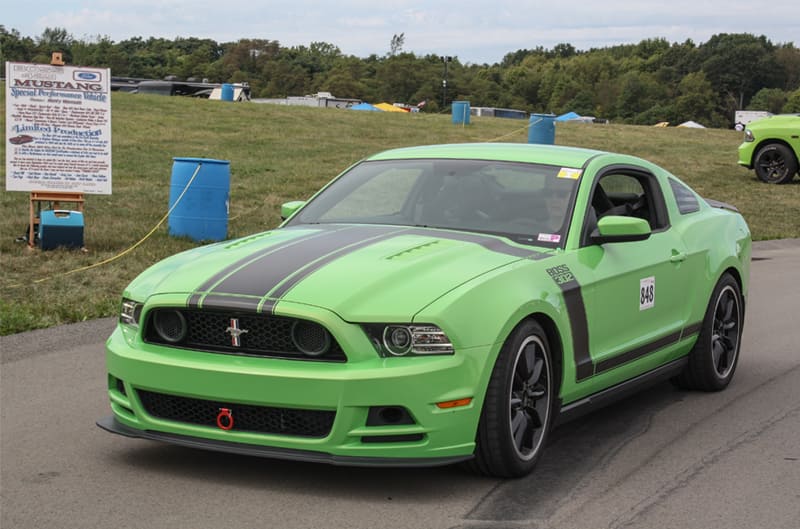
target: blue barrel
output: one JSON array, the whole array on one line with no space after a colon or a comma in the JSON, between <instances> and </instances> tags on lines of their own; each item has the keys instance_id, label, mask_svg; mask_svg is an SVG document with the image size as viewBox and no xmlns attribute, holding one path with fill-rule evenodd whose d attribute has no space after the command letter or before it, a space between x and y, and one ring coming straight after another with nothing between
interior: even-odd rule
<instances>
[{"instance_id":1,"label":"blue barrel","mask_svg":"<svg viewBox=\"0 0 800 529\"><path fill-rule=\"evenodd\" d=\"M170 211L168 220L169 234L173 236L185 236L197 241L220 241L227 238L227 228L230 181L230 161L196 158L174 158L170 189L169 205ZM192 180L196 170L196 176Z\"/></svg>"},{"instance_id":2,"label":"blue barrel","mask_svg":"<svg viewBox=\"0 0 800 529\"><path fill-rule=\"evenodd\" d=\"M470 124L470 101L452 101L452 124Z\"/></svg>"},{"instance_id":3,"label":"blue barrel","mask_svg":"<svg viewBox=\"0 0 800 529\"><path fill-rule=\"evenodd\" d=\"M545 144L554 145L555 137L555 114L531 114L529 122L528 139L528 143Z\"/></svg>"},{"instance_id":4,"label":"blue barrel","mask_svg":"<svg viewBox=\"0 0 800 529\"><path fill-rule=\"evenodd\" d=\"M232 84L226 84L222 84L221 91L221 101L233 101L234 97L234 88Z\"/></svg>"}]
</instances>

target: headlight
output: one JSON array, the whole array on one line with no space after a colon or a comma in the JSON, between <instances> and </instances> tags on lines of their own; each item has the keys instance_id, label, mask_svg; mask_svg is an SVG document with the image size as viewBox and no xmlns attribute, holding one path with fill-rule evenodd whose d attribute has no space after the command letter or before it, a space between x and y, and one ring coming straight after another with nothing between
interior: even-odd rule
<instances>
[{"instance_id":1,"label":"headlight","mask_svg":"<svg viewBox=\"0 0 800 529\"><path fill-rule=\"evenodd\" d=\"M364 328L379 355L386 357L416 355L448 355L454 353L454 349L447 335L437 326L426 324L364 324Z\"/></svg>"},{"instance_id":2,"label":"headlight","mask_svg":"<svg viewBox=\"0 0 800 529\"><path fill-rule=\"evenodd\" d=\"M755 138L754 137L753 133L748 129L746 129L744 133L744 141L747 142L753 142Z\"/></svg>"},{"instance_id":3,"label":"headlight","mask_svg":"<svg viewBox=\"0 0 800 529\"><path fill-rule=\"evenodd\" d=\"M123 298L121 305L119 321L124 324L138 326L143 304L132 300Z\"/></svg>"}]
</instances>

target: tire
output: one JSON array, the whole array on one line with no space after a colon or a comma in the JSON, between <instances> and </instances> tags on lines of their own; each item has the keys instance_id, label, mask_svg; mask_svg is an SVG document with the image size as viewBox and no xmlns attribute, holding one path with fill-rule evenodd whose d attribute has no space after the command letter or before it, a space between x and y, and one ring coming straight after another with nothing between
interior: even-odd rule
<instances>
[{"instance_id":1,"label":"tire","mask_svg":"<svg viewBox=\"0 0 800 529\"><path fill-rule=\"evenodd\" d=\"M684 372L673 380L679 387L705 391L720 391L728 386L733 377L738 360L743 327L744 307L739 285L731 275L726 272L715 287L708 305L697 342L688 355L689 362Z\"/></svg>"},{"instance_id":2,"label":"tire","mask_svg":"<svg viewBox=\"0 0 800 529\"><path fill-rule=\"evenodd\" d=\"M764 182L776 184L785 184L790 182L798 170L798 163L791 149L785 145L778 143L770 143L760 148L756 154L753 164L758 178Z\"/></svg>"},{"instance_id":3,"label":"tire","mask_svg":"<svg viewBox=\"0 0 800 529\"><path fill-rule=\"evenodd\" d=\"M532 320L525 320L516 327L503 346L493 369L481 415L476 438L475 458L467 464L470 469L484 475L507 478L524 476L530 473L542 455L553 420L555 396L555 384L553 364L546 334L540 325Z\"/></svg>"}]
</instances>

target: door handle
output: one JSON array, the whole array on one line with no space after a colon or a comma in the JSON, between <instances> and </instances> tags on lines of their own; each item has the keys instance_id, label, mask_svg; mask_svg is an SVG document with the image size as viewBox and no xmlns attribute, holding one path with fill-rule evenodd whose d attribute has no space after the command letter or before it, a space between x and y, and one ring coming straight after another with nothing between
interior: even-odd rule
<instances>
[{"instance_id":1,"label":"door handle","mask_svg":"<svg viewBox=\"0 0 800 529\"><path fill-rule=\"evenodd\" d=\"M670 258L670 262L677 263L684 261L687 257L687 254L673 249L672 254Z\"/></svg>"}]
</instances>

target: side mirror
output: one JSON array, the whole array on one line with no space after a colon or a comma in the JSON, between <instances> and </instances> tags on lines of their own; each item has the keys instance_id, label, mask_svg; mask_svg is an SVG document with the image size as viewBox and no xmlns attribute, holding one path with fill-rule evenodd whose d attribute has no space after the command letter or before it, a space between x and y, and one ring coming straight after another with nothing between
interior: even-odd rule
<instances>
[{"instance_id":1,"label":"side mirror","mask_svg":"<svg viewBox=\"0 0 800 529\"><path fill-rule=\"evenodd\" d=\"M597 222L597 227L590 236L591 241L596 244L627 242L647 240L651 234L651 229L649 223L645 220L640 218L610 215L602 218Z\"/></svg>"},{"instance_id":2,"label":"side mirror","mask_svg":"<svg viewBox=\"0 0 800 529\"><path fill-rule=\"evenodd\" d=\"M284 221L291 217L298 210L305 205L305 201L292 201L282 204L280 216L283 221Z\"/></svg>"}]
</instances>

